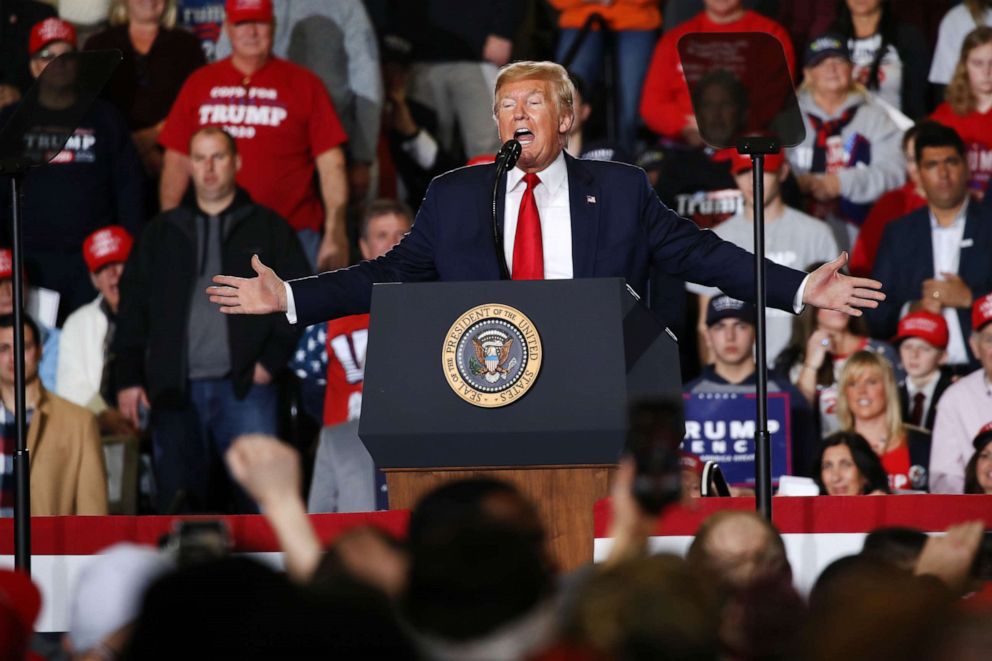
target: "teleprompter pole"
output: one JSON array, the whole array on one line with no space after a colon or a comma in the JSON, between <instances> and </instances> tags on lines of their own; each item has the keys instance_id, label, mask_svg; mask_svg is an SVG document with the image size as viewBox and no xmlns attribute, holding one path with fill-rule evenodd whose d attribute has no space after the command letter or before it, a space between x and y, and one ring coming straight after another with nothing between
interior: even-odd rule
<instances>
[{"instance_id":1,"label":"teleprompter pole","mask_svg":"<svg viewBox=\"0 0 992 661\"><path fill-rule=\"evenodd\" d=\"M29 453L26 443L26 419L24 361L24 306L23 287L20 186L23 173L16 173L11 176L12 246L13 267L15 394L15 415L16 443L13 464L16 488L15 492L14 515L15 568L30 575L31 567L30 468Z\"/></svg>"},{"instance_id":2,"label":"teleprompter pole","mask_svg":"<svg viewBox=\"0 0 992 661\"><path fill-rule=\"evenodd\" d=\"M756 398L757 414L755 437L755 462L756 510L771 522L772 516L772 491L770 435L768 428L767 393L766 322L766 284L764 230L764 155L779 151L778 142L770 137L742 138L737 145L738 153L751 155L753 169L753 195L756 323L756 376L757 394Z\"/></svg>"}]
</instances>

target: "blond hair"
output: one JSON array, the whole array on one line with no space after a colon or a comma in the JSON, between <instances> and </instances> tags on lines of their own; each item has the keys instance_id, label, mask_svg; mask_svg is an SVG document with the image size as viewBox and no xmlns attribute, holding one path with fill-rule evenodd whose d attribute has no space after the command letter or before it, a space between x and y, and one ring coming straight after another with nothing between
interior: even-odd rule
<instances>
[{"instance_id":1,"label":"blond hair","mask_svg":"<svg viewBox=\"0 0 992 661\"><path fill-rule=\"evenodd\" d=\"M987 44L992 43L992 27L982 26L971 31L963 40L959 58L951 79L945 91L945 99L955 113L959 115L965 115L973 111L976 106L976 99L972 91L967 70L967 57L973 49Z\"/></svg>"},{"instance_id":2,"label":"blond hair","mask_svg":"<svg viewBox=\"0 0 992 661\"><path fill-rule=\"evenodd\" d=\"M575 89L566 69L557 63L545 61L519 61L505 65L498 70L495 86L493 110L494 118L498 110L498 97L500 89L507 84L524 80L538 80L547 82L550 86L557 113L559 118L564 114L574 115L573 102Z\"/></svg>"},{"instance_id":3,"label":"blond hair","mask_svg":"<svg viewBox=\"0 0 992 661\"><path fill-rule=\"evenodd\" d=\"M125 25L129 23L130 19L127 4L127 0L111 0L110 7L108 13L108 20L111 26ZM177 11L176 0L166 0L165 8L159 22L161 27L168 29L175 27L177 19Z\"/></svg>"},{"instance_id":4,"label":"blond hair","mask_svg":"<svg viewBox=\"0 0 992 661\"><path fill-rule=\"evenodd\" d=\"M847 91L849 93L856 93L866 98L869 98L869 90L861 83L857 81L853 74L853 62L852 64L852 73ZM813 93L811 77L805 75L798 89L798 92L806 92L812 95ZM804 70L810 68L805 66Z\"/></svg>"},{"instance_id":5,"label":"blond hair","mask_svg":"<svg viewBox=\"0 0 992 661\"><path fill-rule=\"evenodd\" d=\"M893 369L888 360L883 356L872 351L862 350L852 355L843 367L838 383L837 418L843 431L855 431L855 421L847 399L847 388L868 371L873 371L881 376L885 389L887 437L890 441L904 437L905 428L902 418L898 390Z\"/></svg>"}]
</instances>

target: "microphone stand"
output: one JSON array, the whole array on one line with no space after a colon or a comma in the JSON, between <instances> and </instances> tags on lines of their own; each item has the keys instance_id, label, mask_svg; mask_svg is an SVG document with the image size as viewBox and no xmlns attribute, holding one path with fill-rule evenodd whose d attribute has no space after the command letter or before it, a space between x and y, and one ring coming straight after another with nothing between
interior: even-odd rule
<instances>
[{"instance_id":1,"label":"microphone stand","mask_svg":"<svg viewBox=\"0 0 992 661\"><path fill-rule=\"evenodd\" d=\"M494 245L497 261L500 271L500 279L505 280L510 280L510 273L506 262L502 226L499 221L497 204L499 184L501 179L505 173L514 167L521 153L522 147L516 139L510 139L502 145L496 157L496 171L492 194L492 226Z\"/></svg>"},{"instance_id":2,"label":"microphone stand","mask_svg":"<svg viewBox=\"0 0 992 661\"><path fill-rule=\"evenodd\" d=\"M766 283L764 229L764 193L763 180L765 155L779 152L778 140L770 137L747 137L737 140L737 153L750 155L753 168L753 196L756 324L756 397L757 415L755 435L756 501L756 510L771 522L772 516L772 491L770 434L768 428L767 396L768 392L766 348Z\"/></svg>"},{"instance_id":3,"label":"microphone stand","mask_svg":"<svg viewBox=\"0 0 992 661\"><path fill-rule=\"evenodd\" d=\"M28 166L25 162L0 164L0 173L10 175L13 289L15 406L15 453L13 459L13 475L15 483L14 526L15 568L31 575L30 464L29 451L26 444L27 435L24 360L24 327L23 256L21 230L22 214L21 183Z\"/></svg>"}]
</instances>

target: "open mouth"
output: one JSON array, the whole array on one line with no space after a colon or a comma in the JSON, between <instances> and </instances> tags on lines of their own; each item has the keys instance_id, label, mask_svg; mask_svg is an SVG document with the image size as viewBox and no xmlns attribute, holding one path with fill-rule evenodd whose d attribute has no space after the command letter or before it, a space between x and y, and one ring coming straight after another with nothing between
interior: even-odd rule
<instances>
[{"instance_id":1,"label":"open mouth","mask_svg":"<svg viewBox=\"0 0 992 661\"><path fill-rule=\"evenodd\" d=\"M867 407L871 405L872 404L872 400L871 399L863 398L859 398L857 401L858 405L863 407Z\"/></svg>"},{"instance_id":2,"label":"open mouth","mask_svg":"<svg viewBox=\"0 0 992 661\"><path fill-rule=\"evenodd\" d=\"M523 145L530 144L534 139L534 135L529 129L523 128L518 128L514 133L514 138Z\"/></svg>"}]
</instances>

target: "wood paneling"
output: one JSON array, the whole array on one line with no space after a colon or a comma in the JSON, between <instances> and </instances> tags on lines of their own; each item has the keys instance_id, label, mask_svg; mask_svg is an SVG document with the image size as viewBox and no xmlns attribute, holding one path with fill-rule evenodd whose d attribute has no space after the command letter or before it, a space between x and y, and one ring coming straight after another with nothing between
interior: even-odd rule
<instances>
[{"instance_id":1,"label":"wood paneling","mask_svg":"<svg viewBox=\"0 0 992 661\"><path fill-rule=\"evenodd\" d=\"M514 484L537 505L544 522L550 551L562 570L571 570L591 561L593 556L593 506L596 501L607 496L614 466L598 465L594 466L559 466L496 468L421 469L417 470L395 469L386 471L390 509L413 508L421 496L432 489L451 480L484 476L497 478Z\"/></svg>"}]
</instances>

